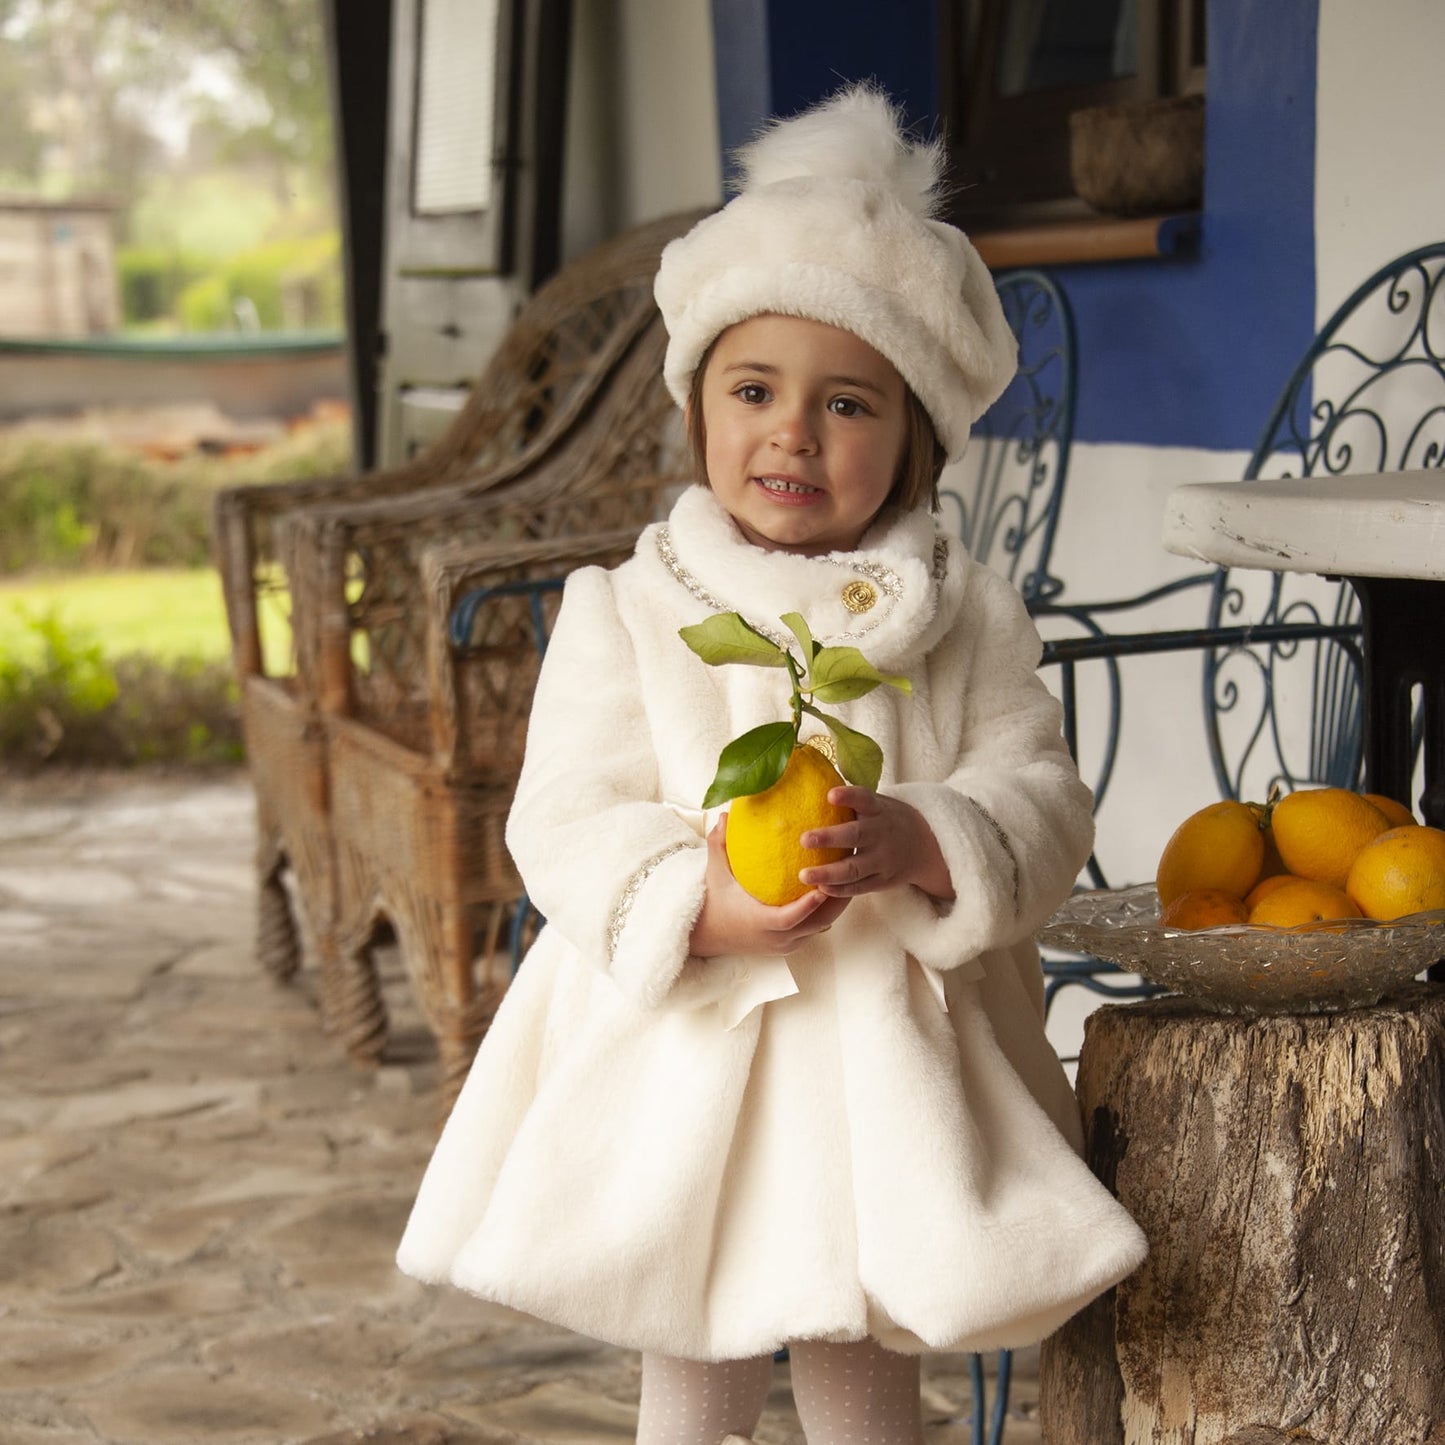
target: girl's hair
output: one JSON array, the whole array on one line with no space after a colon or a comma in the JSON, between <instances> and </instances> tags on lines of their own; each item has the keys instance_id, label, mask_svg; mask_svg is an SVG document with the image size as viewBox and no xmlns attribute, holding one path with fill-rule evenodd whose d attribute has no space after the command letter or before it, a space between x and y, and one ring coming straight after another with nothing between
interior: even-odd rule
<instances>
[{"instance_id":1,"label":"girl's hair","mask_svg":"<svg viewBox=\"0 0 1445 1445\"><path fill-rule=\"evenodd\" d=\"M938 483L948 457L929 415L912 390L905 384L906 416L905 446L896 476L884 505L907 511L927 505L930 511L937 512L939 508ZM688 439L698 479L710 486L706 466L706 435L702 401L703 381L716 339L704 353L692 377L686 414Z\"/></svg>"}]
</instances>

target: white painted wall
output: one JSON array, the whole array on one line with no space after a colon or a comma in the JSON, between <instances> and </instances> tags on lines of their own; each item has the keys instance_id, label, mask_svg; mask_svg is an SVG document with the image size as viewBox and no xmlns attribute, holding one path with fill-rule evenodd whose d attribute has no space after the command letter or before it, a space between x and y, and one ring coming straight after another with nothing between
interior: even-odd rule
<instances>
[{"instance_id":1,"label":"white painted wall","mask_svg":"<svg viewBox=\"0 0 1445 1445\"><path fill-rule=\"evenodd\" d=\"M722 196L710 0L592 0L576 9L564 184L563 256L570 260L612 234L671 212L717 205Z\"/></svg>"},{"instance_id":2,"label":"white painted wall","mask_svg":"<svg viewBox=\"0 0 1445 1445\"><path fill-rule=\"evenodd\" d=\"M1371 271L1412 247L1445 238L1445 166L1440 153L1440 63L1445 54L1445 5L1435 0L1319 0L1316 190L1317 319L1322 321Z\"/></svg>"},{"instance_id":3,"label":"white painted wall","mask_svg":"<svg viewBox=\"0 0 1445 1445\"><path fill-rule=\"evenodd\" d=\"M1438 60L1445 52L1445 7L1436 0L1320 0L1316 172L1316 318L1321 322L1379 265L1416 245L1445 238L1445 170L1438 149ZM1054 559L1054 572L1067 580L1068 594L1087 600L1140 591L1199 567L1164 551L1160 542L1163 501L1176 484L1241 477L1247 454L1138 447L1075 445ZM1101 855L1120 883L1147 879L1168 832L1191 810L1218 797L1200 722L1201 679L1198 658L1162 657L1132 661L1119 769L1100 817ZM1151 627L1202 626L1206 594L1188 591L1150 615ZM1260 397L1261 426L1272 397Z\"/></svg>"},{"instance_id":4,"label":"white painted wall","mask_svg":"<svg viewBox=\"0 0 1445 1445\"><path fill-rule=\"evenodd\" d=\"M1209 760L1201 703L1202 661L1198 653L1186 652L1126 658L1121 662L1124 705L1114 772L1096 815L1096 853L1112 886L1151 881L1163 845L1182 818L1220 797ZM1066 581L1066 599L1089 602L1136 595L1203 570L1199 564L1166 552L1160 542L1164 501L1176 485L1240 477L1248 454L1177 448L1075 444L1051 569ZM1077 668L1080 766L1087 782L1095 785L1109 709L1106 679L1101 663ZM1113 632L1189 629L1204 625L1209 592L1201 586L1149 605L1148 610L1099 619ZM1049 1016L1049 1038L1062 1057L1077 1056L1087 1016L1105 1000L1078 987L1061 991ZM1045 636L1079 636L1080 628L1044 619L1040 627ZM1056 696L1062 681L1057 667L1042 674Z\"/></svg>"}]
</instances>

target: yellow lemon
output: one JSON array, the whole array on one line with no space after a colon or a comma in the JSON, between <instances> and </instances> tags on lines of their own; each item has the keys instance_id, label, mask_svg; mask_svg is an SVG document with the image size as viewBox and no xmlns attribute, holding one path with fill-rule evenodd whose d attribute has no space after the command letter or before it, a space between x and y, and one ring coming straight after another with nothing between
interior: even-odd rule
<instances>
[{"instance_id":1,"label":"yellow lemon","mask_svg":"<svg viewBox=\"0 0 1445 1445\"><path fill-rule=\"evenodd\" d=\"M1360 911L1343 890L1314 880L1293 878L1264 897L1250 911L1248 921L1252 926L1261 924L1279 927L1312 925L1361 916Z\"/></svg>"},{"instance_id":2,"label":"yellow lemon","mask_svg":"<svg viewBox=\"0 0 1445 1445\"><path fill-rule=\"evenodd\" d=\"M1185 892L1216 889L1241 898L1257 883L1265 855L1265 836L1261 826L1260 812L1248 804L1227 800L1206 806L1182 822L1168 841L1161 855L1155 880L1161 908L1165 908Z\"/></svg>"},{"instance_id":3,"label":"yellow lemon","mask_svg":"<svg viewBox=\"0 0 1445 1445\"><path fill-rule=\"evenodd\" d=\"M798 878L799 870L836 861L849 853L847 849L803 849L799 840L804 832L849 821L855 816L852 810L827 803L827 792L845 781L819 749L805 745L794 748L782 777L773 786L760 793L736 797L729 806L726 835L726 851L733 874L745 890L760 901L774 906L789 902L810 891Z\"/></svg>"},{"instance_id":4,"label":"yellow lemon","mask_svg":"<svg viewBox=\"0 0 1445 1445\"><path fill-rule=\"evenodd\" d=\"M1344 889L1351 867L1362 848L1390 826L1383 813L1364 797L1339 787L1301 790L1284 796L1274 807L1271 820L1273 834L1279 853L1289 872L1306 879L1327 883L1338 889Z\"/></svg>"},{"instance_id":5,"label":"yellow lemon","mask_svg":"<svg viewBox=\"0 0 1445 1445\"><path fill-rule=\"evenodd\" d=\"M1381 922L1428 910L1445 909L1445 831L1413 824L1383 832L1361 850L1350 871L1345 890L1368 917Z\"/></svg>"}]
</instances>

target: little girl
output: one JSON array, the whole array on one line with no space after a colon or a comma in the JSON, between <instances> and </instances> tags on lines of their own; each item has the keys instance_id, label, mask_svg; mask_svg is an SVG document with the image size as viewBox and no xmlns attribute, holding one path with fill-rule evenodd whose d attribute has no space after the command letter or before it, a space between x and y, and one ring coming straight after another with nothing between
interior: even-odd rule
<instances>
[{"instance_id":1,"label":"little girl","mask_svg":"<svg viewBox=\"0 0 1445 1445\"><path fill-rule=\"evenodd\" d=\"M885 98L858 87L770 131L745 151L742 193L664 251L655 291L670 336L664 376L686 415L700 480L619 568L571 575L539 683L507 841L546 924L497 1015L428 1168L399 1253L400 1267L644 1354L639 1442L702 1445L751 1434L764 1406L774 1351L789 1347L797 1408L812 1445L920 1441L919 1352L1019 1346L1039 1339L1141 1262L1142 1234L1081 1161L1077 1107L1042 1027L1042 978L1031 936L1068 893L1092 845L1091 802L1061 739L1059 708L1036 676L1040 641L1012 585L971 559L932 519L938 473L1012 374L1015 350L987 272L962 232L929 217L942 156L905 139ZM812 891L780 908L756 902L732 879L723 845L726 822L698 810L727 741L788 711L785 671L703 664L677 631L728 609L786 644L782 614L797 610L824 644L858 646L876 669L911 679L911 698L884 686L835 710L884 747L882 784L832 790L856 821L802 835L802 845L849 848L842 861L802 872Z\"/></svg>"}]
</instances>

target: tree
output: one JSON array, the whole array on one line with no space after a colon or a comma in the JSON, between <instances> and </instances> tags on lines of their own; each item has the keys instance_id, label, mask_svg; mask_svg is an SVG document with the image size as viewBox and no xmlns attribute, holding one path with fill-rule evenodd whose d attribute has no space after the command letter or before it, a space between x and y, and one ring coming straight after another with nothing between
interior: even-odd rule
<instances>
[{"instance_id":1,"label":"tree","mask_svg":"<svg viewBox=\"0 0 1445 1445\"><path fill-rule=\"evenodd\" d=\"M321 0L0 0L0 169L28 176L49 171L53 189L107 189L131 195L142 172L157 165L162 147L155 122L158 108L199 121L217 158L305 168L328 181L333 160ZM205 66L228 79L226 103L196 91L192 78Z\"/></svg>"},{"instance_id":2,"label":"tree","mask_svg":"<svg viewBox=\"0 0 1445 1445\"><path fill-rule=\"evenodd\" d=\"M233 140L239 152L270 152L292 164L328 170L333 158L330 107L325 62L325 37L319 0L124 0L124 6L134 17L197 55L229 57L239 80L259 95L270 114L267 123L237 129Z\"/></svg>"}]
</instances>

